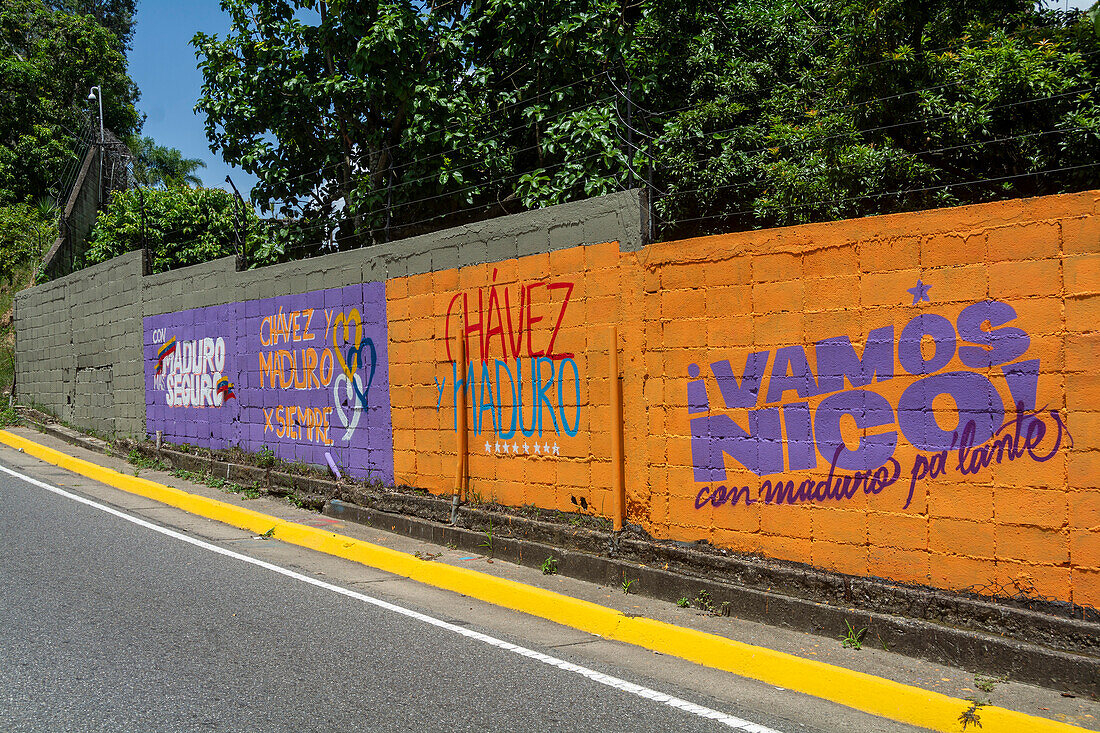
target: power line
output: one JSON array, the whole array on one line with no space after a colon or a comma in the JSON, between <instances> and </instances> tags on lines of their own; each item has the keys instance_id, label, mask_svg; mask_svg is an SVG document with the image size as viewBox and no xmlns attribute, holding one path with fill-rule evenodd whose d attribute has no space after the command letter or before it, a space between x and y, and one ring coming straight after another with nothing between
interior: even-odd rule
<instances>
[{"instance_id":1,"label":"power line","mask_svg":"<svg viewBox=\"0 0 1100 733\"><path fill-rule=\"evenodd\" d=\"M1080 165L1034 171L1006 176L976 179L968 181L946 183L933 186L917 187L886 192L810 202L781 207L776 211L787 212L806 207L845 203L880 197L897 196L914 193L923 193L986 183L996 183L1041 175L1070 172L1100 166L1100 161ZM699 221L733 218L756 213L756 209L749 209L717 215L704 216L668 221L662 219L662 223L677 225Z\"/></svg>"},{"instance_id":2,"label":"power line","mask_svg":"<svg viewBox=\"0 0 1100 733\"><path fill-rule=\"evenodd\" d=\"M928 149L922 149L905 153L891 159L891 162L916 158L926 155L1019 140L1046 136L1056 134L1066 134L1076 132L1089 132L1100 135L1100 130L1084 127L1047 130L961 144ZM752 181L709 187L703 187L678 191L660 192L662 196L681 196L700 193L710 193L726 190L733 190L762 185L762 181ZM832 170L848 168L855 166L835 165Z\"/></svg>"},{"instance_id":3,"label":"power line","mask_svg":"<svg viewBox=\"0 0 1100 733\"><path fill-rule=\"evenodd\" d=\"M737 151L738 155L746 156L768 151L777 152L781 149L794 147L816 142L822 142L830 140L901 128L925 122L933 122L953 118L952 114L943 114L934 116L915 119L897 123L870 128L863 128L841 133L819 136L813 136L797 141L770 146L765 146L745 151ZM1096 91L1097 87L1089 86L1068 91L1060 94L1043 96L994 106L975 108L987 112L1015 107L1039 101L1048 101L1067 97L1086 92ZM738 131L738 127L706 134L713 136Z\"/></svg>"}]
</instances>

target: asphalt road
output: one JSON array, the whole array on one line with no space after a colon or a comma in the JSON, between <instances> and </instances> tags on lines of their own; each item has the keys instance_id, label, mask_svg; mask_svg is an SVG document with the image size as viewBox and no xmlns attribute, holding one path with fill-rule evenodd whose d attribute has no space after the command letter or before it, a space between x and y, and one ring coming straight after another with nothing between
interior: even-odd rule
<instances>
[{"instance_id":1,"label":"asphalt road","mask_svg":"<svg viewBox=\"0 0 1100 733\"><path fill-rule=\"evenodd\" d=\"M571 656L569 644L540 646L520 632L502 635L488 617L484 625L457 618L427 604L411 608L427 620L338 592L337 587L372 597L369 583L327 576L327 588L163 533L0 473L0 731L638 731L695 731L731 729L705 711L688 712L615 683L604 684L569 666L569 662L787 733L819 729L802 721L794 726L779 710L763 713L733 709L727 698L706 696L638 673L638 668ZM258 558L284 557L279 566L301 571L296 552L279 543L227 532L214 547ZM69 475L54 468L32 469L21 459L15 467L56 485ZM482 633L535 650L531 657L477 636ZM567 662L555 667L538 652ZM78 481L64 488L83 495Z\"/></svg>"}]
</instances>

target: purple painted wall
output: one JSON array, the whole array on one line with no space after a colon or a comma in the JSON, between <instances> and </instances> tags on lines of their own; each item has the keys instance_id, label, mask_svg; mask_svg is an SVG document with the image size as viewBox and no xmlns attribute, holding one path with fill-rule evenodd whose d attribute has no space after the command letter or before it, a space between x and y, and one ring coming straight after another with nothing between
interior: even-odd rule
<instances>
[{"instance_id":1,"label":"purple painted wall","mask_svg":"<svg viewBox=\"0 0 1100 733\"><path fill-rule=\"evenodd\" d=\"M163 314L144 318L144 342L147 432L151 436L160 430L169 442L221 448L237 445L253 453L267 445L281 459L326 465L326 453L348 474L393 482L393 444L390 412L385 289L384 283L366 283L340 288Z\"/></svg>"}]
</instances>

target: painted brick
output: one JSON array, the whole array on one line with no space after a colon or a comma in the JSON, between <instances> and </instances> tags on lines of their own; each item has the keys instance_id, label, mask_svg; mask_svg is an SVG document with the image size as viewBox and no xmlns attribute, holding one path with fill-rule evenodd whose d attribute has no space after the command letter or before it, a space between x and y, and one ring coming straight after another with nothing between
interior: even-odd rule
<instances>
[{"instance_id":1,"label":"painted brick","mask_svg":"<svg viewBox=\"0 0 1100 733\"><path fill-rule=\"evenodd\" d=\"M933 584L944 588L962 590L974 587L981 587L995 582L997 577L996 563L992 560L953 555L944 555L932 553L928 558L928 573Z\"/></svg>"},{"instance_id":2,"label":"painted brick","mask_svg":"<svg viewBox=\"0 0 1100 733\"><path fill-rule=\"evenodd\" d=\"M831 277L841 275L857 274L860 269L859 251L856 245L849 244L837 247L830 247L807 251L803 258L803 274L807 277Z\"/></svg>"},{"instance_id":3,"label":"painted brick","mask_svg":"<svg viewBox=\"0 0 1100 733\"><path fill-rule=\"evenodd\" d=\"M759 283L755 284L752 289L752 300L754 312L761 313L794 311L801 312L804 308L804 284L802 280L786 280L782 281Z\"/></svg>"},{"instance_id":4,"label":"painted brick","mask_svg":"<svg viewBox=\"0 0 1100 733\"><path fill-rule=\"evenodd\" d=\"M815 539L811 545L811 563L817 567L836 572L858 576L866 576L868 571L867 547L847 544L842 544Z\"/></svg>"},{"instance_id":5,"label":"painted brick","mask_svg":"<svg viewBox=\"0 0 1100 733\"><path fill-rule=\"evenodd\" d=\"M1071 575L1072 601L1077 604L1095 608L1100 607L1100 570L1072 568Z\"/></svg>"},{"instance_id":6,"label":"painted brick","mask_svg":"<svg viewBox=\"0 0 1100 733\"><path fill-rule=\"evenodd\" d=\"M921 265L926 268L932 268L972 263L986 259L988 238L992 234L985 232L963 232L959 233L942 233L931 235L921 244Z\"/></svg>"},{"instance_id":7,"label":"painted brick","mask_svg":"<svg viewBox=\"0 0 1100 733\"><path fill-rule=\"evenodd\" d=\"M1090 529L1095 530L1100 527L1100 489L1094 488L1070 491L1067 495L1068 503L1069 527L1075 529Z\"/></svg>"},{"instance_id":8,"label":"painted brick","mask_svg":"<svg viewBox=\"0 0 1100 733\"><path fill-rule=\"evenodd\" d=\"M907 583L930 584L930 554L925 550L906 550L873 545L868 548L868 575L889 579L899 582Z\"/></svg>"},{"instance_id":9,"label":"painted brick","mask_svg":"<svg viewBox=\"0 0 1100 733\"><path fill-rule=\"evenodd\" d=\"M1100 451L1077 451L1070 453L1067 462L1067 476L1070 486L1080 489L1100 489Z\"/></svg>"},{"instance_id":10,"label":"painted brick","mask_svg":"<svg viewBox=\"0 0 1100 733\"><path fill-rule=\"evenodd\" d=\"M866 306L885 305L894 305L905 298L907 289L914 287L920 277L919 271L913 270L903 270L899 271L878 273L866 273L860 277L860 296L862 305Z\"/></svg>"},{"instance_id":11,"label":"painted brick","mask_svg":"<svg viewBox=\"0 0 1100 733\"><path fill-rule=\"evenodd\" d=\"M995 521L999 524L1014 524L1051 529L1060 529L1066 526L1068 519L1068 507L1067 494L1060 488L1049 490L1034 489L1015 486L998 486L994 491L994 507Z\"/></svg>"},{"instance_id":12,"label":"painted brick","mask_svg":"<svg viewBox=\"0 0 1100 733\"><path fill-rule=\"evenodd\" d=\"M810 507L812 522L812 534L815 544L820 540L829 542L856 545L864 545L867 541L868 518L863 511L848 511L817 507Z\"/></svg>"},{"instance_id":13,"label":"painted brick","mask_svg":"<svg viewBox=\"0 0 1100 733\"><path fill-rule=\"evenodd\" d=\"M927 517L868 512L868 535L872 545L882 548L905 550L917 550L924 551L928 549L928 521Z\"/></svg>"},{"instance_id":14,"label":"painted brick","mask_svg":"<svg viewBox=\"0 0 1100 733\"><path fill-rule=\"evenodd\" d=\"M999 558L1015 559L1041 565L1061 565L1069 562L1069 532L1032 527L996 525L997 551Z\"/></svg>"},{"instance_id":15,"label":"painted brick","mask_svg":"<svg viewBox=\"0 0 1100 733\"><path fill-rule=\"evenodd\" d=\"M929 549L934 553L992 559L997 557L994 528L990 523L946 518L931 518L929 525Z\"/></svg>"},{"instance_id":16,"label":"painted brick","mask_svg":"<svg viewBox=\"0 0 1100 733\"><path fill-rule=\"evenodd\" d=\"M1080 216L1082 217L1063 218L1060 223L1062 234L1063 251L1067 254L1095 253L1100 245L1100 217L1093 215Z\"/></svg>"},{"instance_id":17,"label":"painted brick","mask_svg":"<svg viewBox=\"0 0 1100 733\"><path fill-rule=\"evenodd\" d=\"M989 295L996 298L1060 295L1061 283L1059 263L1055 260L1043 260L1041 261L1017 261L994 263L989 266Z\"/></svg>"},{"instance_id":18,"label":"painted brick","mask_svg":"<svg viewBox=\"0 0 1100 733\"><path fill-rule=\"evenodd\" d=\"M989 231L988 249L990 261L1023 260L1031 260L1057 257L1060 252L1061 229L1058 222L1036 222L1023 226L998 227Z\"/></svg>"},{"instance_id":19,"label":"painted brick","mask_svg":"<svg viewBox=\"0 0 1100 733\"><path fill-rule=\"evenodd\" d=\"M727 259L708 262L701 266L704 274L703 282L708 288L734 285L747 285L752 283L752 258L745 256L734 256ZM695 280L696 285L700 284Z\"/></svg>"},{"instance_id":20,"label":"painted brick","mask_svg":"<svg viewBox=\"0 0 1100 733\"><path fill-rule=\"evenodd\" d=\"M812 525L813 509L809 507L790 506L782 507L767 507L768 511L763 512L761 516L761 531L766 534L778 535L809 540L813 537Z\"/></svg>"},{"instance_id":21,"label":"painted brick","mask_svg":"<svg viewBox=\"0 0 1100 733\"><path fill-rule=\"evenodd\" d=\"M828 278L805 278L805 306L808 311L848 310L858 308L861 303L860 293L861 288L859 275L850 275Z\"/></svg>"},{"instance_id":22,"label":"painted brick","mask_svg":"<svg viewBox=\"0 0 1100 733\"><path fill-rule=\"evenodd\" d=\"M20 391L32 390L70 418L144 429L144 349L152 344L141 329L143 315L354 284L386 273L386 355L395 478L431 490L449 493L455 461L446 342L454 344L462 293L517 292L521 284L569 281L575 285L555 349L575 354L580 395L564 388L561 408L581 404L579 432L571 437L548 430L539 446L559 444L560 456L508 456L480 452L484 443L501 444L486 413L481 435L471 434L472 488L488 499L576 511L573 499L585 498L596 513L604 513L610 467L607 355L609 325L619 327L631 518L663 540L706 539L720 546L845 572L950 588L1020 586L1065 601L1098 603L1096 532L1100 531L1100 318L1100 240L1094 192L1057 199L1058 220L1043 199L665 243L621 254L637 244L621 211L584 202L567 216L550 209L359 252L239 274L224 262L142 279L139 258L112 262L17 296ZM815 505L694 506L700 488L722 485L695 481L687 391L691 364L701 367L712 415L727 414L743 430L750 426L744 406L727 410L709 364L729 358L739 378L749 352L768 351L770 376L776 346L802 345L812 371L820 367L815 342L843 334L862 355L868 330L893 325L895 338L918 312L943 316L953 326L964 307L989 297L1007 301L1017 312L1011 326L1027 331L1031 347L1012 361L1041 360L1036 404L1060 412L1073 435L1049 461L1037 462L1027 455L968 475L959 474L951 451L945 476L920 480L907 509L908 471L920 454L902 434L894 455L902 477L882 493ZM839 418L850 450L863 438L897 428L899 399L919 381L895 363L896 376L855 394L881 394L895 411L882 427L858 430L851 415ZM560 294L537 288L531 341L535 352L548 343ZM968 366L959 350L938 372L971 372L989 378L1001 399L1009 394L1003 364ZM831 417L817 414L828 396L784 391L786 415L801 401L824 422L811 425L818 438ZM758 487L763 479L725 455L726 485ZM829 465L818 453L815 468L768 475L770 480L822 481ZM958 424L952 397L938 396L932 412L942 429ZM187 435L219 439L208 419L185 425ZM914 307L908 292L919 279L931 286L930 300ZM273 406L242 393L241 406L259 414ZM67 407L64 400L79 383L83 402ZM56 329L59 322L72 325L73 345ZM255 366L241 375L240 387L259 378ZM557 386L550 382L543 394L557 406ZM111 363L111 382L91 377ZM477 335L470 338L474 359L482 355ZM491 357L501 356L501 339L493 338ZM780 440L797 426L780 424ZM514 326L521 310L511 303ZM992 404L997 426L1001 405Z\"/></svg>"},{"instance_id":23,"label":"painted brick","mask_svg":"<svg viewBox=\"0 0 1100 733\"><path fill-rule=\"evenodd\" d=\"M1071 530L1069 535L1070 539L1070 566L1100 569L1100 526L1088 529Z\"/></svg>"},{"instance_id":24,"label":"painted brick","mask_svg":"<svg viewBox=\"0 0 1100 733\"><path fill-rule=\"evenodd\" d=\"M1070 331L1082 332L1087 331L1095 331L1100 323L1100 295L1092 295L1091 296L1071 297L1065 301L1066 328ZM1091 355L1094 360L1097 355L1094 351Z\"/></svg>"},{"instance_id":25,"label":"painted brick","mask_svg":"<svg viewBox=\"0 0 1100 733\"><path fill-rule=\"evenodd\" d=\"M997 568L996 585L1006 591L1003 595L1069 598L1071 593L1071 574L1069 567L1038 566L1025 562L1000 561Z\"/></svg>"},{"instance_id":26,"label":"painted brick","mask_svg":"<svg viewBox=\"0 0 1100 733\"><path fill-rule=\"evenodd\" d=\"M1077 295L1100 292L1100 254L1068 255L1063 260L1065 287L1068 294Z\"/></svg>"},{"instance_id":27,"label":"painted brick","mask_svg":"<svg viewBox=\"0 0 1100 733\"><path fill-rule=\"evenodd\" d=\"M920 252L921 238L917 236L901 236L896 237L876 239L864 242L859 245L860 268L867 272L876 272L900 269L908 269L917 268L920 264Z\"/></svg>"},{"instance_id":28,"label":"painted brick","mask_svg":"<svg viewBox=\"0 0 1100 733\"><path fill-rule=\"evenodd\" d=\"M752 278L756 283L798 279L803 276L801 257L794 253L782 253L754 255L752 259Z\"/></svg>"}]
</instances>

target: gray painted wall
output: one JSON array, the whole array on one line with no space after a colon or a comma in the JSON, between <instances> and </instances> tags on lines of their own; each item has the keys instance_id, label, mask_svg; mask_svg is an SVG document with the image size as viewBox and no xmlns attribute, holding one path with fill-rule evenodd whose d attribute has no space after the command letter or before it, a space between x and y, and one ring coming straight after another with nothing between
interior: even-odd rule
<instances>
[{"instance_id":1,"label":"gray painted wall","mask_svg":"<svg viewBox=\"0 0 1100 733\"><path fill-rule=\"evenodd\" d=\"M17 398L24 404L39 404L76 425L106 433L145 435L145 404L142 345L144 316L338 287L508 259L577 246L617 241L623 251L635 251L644 245L643 207L640 192L635 190L495 219L376 246L237 273L233 256L178 270L145 276L144 252L136 251L19 293L15 301Z\"/></svg>"}]
</instances>

